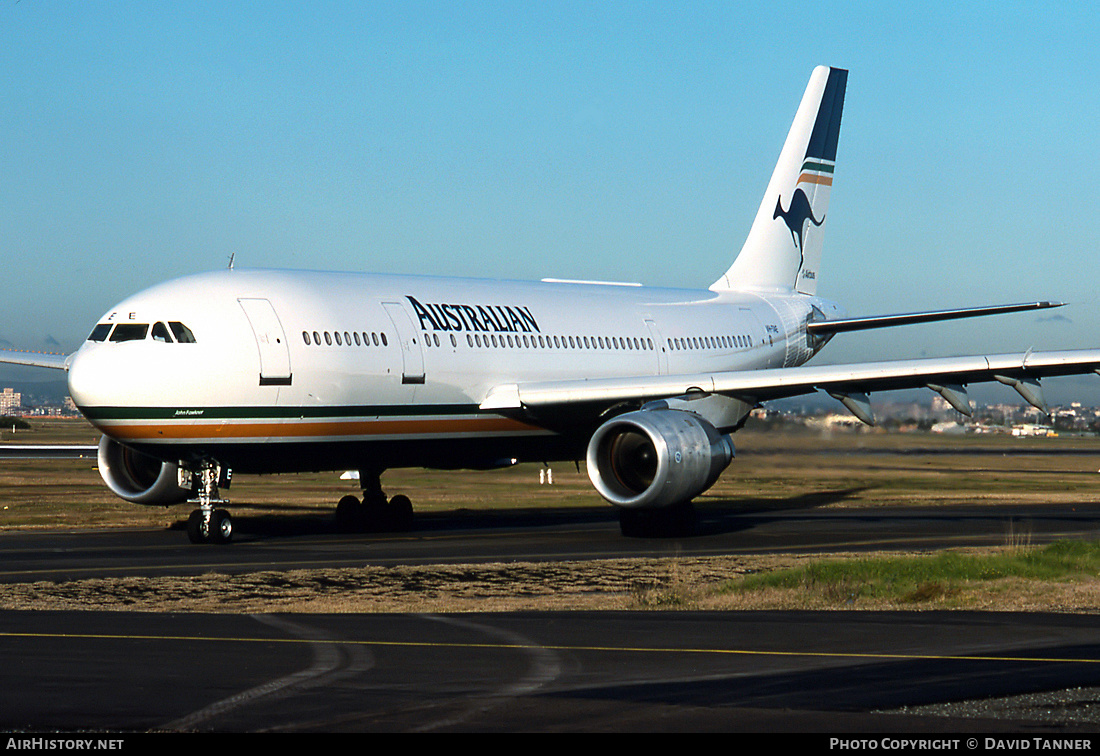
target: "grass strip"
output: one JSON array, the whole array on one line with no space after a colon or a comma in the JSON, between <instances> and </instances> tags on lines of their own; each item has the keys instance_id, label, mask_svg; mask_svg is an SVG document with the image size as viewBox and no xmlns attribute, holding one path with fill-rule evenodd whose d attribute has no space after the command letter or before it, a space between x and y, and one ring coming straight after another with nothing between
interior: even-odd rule
<instances>
[{"instance_id":1,"label":"grass strip","mask_svg":"<svg viewBox=\"0 0 1100 756\"><path fill-rule=\"evenodd\" d=\"M1008 579L1054 582L1067 582L1095 579L1100 573L1100 541L1061 541L1040 547L1011 547L999 553L973 554L954 552L902 557L874 557L815 561L803 566L761 574L752 574L724 583L717 593L748 593L769 590L799 591L818 596L829 602L851 603L860 599L906 603L919 603L951 597L976 584Z\"/></svg>"}]
</instances>

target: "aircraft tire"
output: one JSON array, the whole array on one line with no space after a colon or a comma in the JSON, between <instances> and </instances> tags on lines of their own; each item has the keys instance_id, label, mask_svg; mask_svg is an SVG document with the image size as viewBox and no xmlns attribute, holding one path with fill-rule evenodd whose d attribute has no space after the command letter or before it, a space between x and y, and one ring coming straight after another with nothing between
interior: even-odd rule
<instances>
[{"instance_id":1,"label":"aircraft tire","mask_svg":"<svg viewBox=\"0 0 1100 756\"><path fill-rule=\"evenodd\" d=\"M222 544L228 543L232 540L233 530L232 519L228 511L224 510L215 510L211 515L209 538L210 542Z\"/></svg>"},{"instance_id":2,"label":"aircraft tire","mask_svg":"<svg viewBox=\"0 0 1100 756\"><path fill-rule=\"evenodd\" d=\"M392 497L388 503L387 511L389 522L391 529L398 531L405 531L411 529L414 521L414 515L411 500L405 495L398 494Z\"/></svg>"},{"instance_id":3,"label":"aircraft tire","mask_svg":"<svg viewBox=\"0 0 1100 756\"><path fill-rule=\"evenodd\" d=\"M335 513L337 531L346 533L359 532L365 529L366 519L365 505L354 495L346 495L338 502Z\"/></svg>"},{"instance_id":4,"label":"aircraft tire","mask_svg":"<svg viewBox=\"0 0 1100 756\"><path fill-rule=\"evenodd\" d=\"M196 544L207 543L209 531L204 521L202 510L196 509L190 513L187 524L187 532L190 542Z\"/></svg>"}]
</instances>

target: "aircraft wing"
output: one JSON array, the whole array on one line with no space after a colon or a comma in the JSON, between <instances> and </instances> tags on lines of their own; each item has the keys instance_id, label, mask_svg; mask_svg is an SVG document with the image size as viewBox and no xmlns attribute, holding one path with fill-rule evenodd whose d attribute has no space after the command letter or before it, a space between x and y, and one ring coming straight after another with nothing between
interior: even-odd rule
<instances>
[{"instance_id":1,"label":"aircraft wing","mask_svg":"<svg viewBox=\"0 0 1100 756\"><path fill-rule=\"evenodd\" d=\"M18 350L0 350L0 363L7 363L63 370L68 370L69 355L41 352L34 352Z\"/></svg>"},{"instance_id":2,"label":"aircraft wing","mask_svg":"<svg viewBox=\"0 0 1100 756\"><path fill-rule=\"evenodd\" d=\"M1015 388L1029 403L1046 411L1038 381L1043 377L1073 375L1100 372L1100 349L1036 353L920 359L683 375L522 383L499 386L490 391L480 408L487 410L533 410L571 404L612 405L621 402L640 402L682 396L693 393L720 394L753 403L824 391L841 401L860 419L873 424L866 394L877 391L930 387L958 409L970 414L964 386L970 383L997 381Z\"/></svg>"}]
</instances>

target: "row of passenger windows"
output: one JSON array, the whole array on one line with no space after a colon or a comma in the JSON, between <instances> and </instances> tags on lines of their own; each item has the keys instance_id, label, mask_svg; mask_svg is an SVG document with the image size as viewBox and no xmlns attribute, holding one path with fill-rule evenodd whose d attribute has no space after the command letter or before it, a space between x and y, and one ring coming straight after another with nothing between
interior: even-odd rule
<instances>
[{"instance_id":1,"label":"row of passenger windows","mask_svg":"<svg viewBox=\"0 0 1100 756\"><path fill-rule=\"evenodd\" d=\"M387 334L375 332L370 333L364 332L335 331L330 333L329 331L317 332L302 331L303 342L307 345L322 345L322 339L325 345L349 346L353 345L358 346L388 346Z\"/></svg>"},{"instance_id":2,"label":"row of passenger windows","mask_svg":"<svg viewBox=\"0 0 1100 756\"><path fill-rule=\"evenodd\" d=\"M559 336L466 333L467 346L481 348L506 348L602 349L651 351L655 348L651 339L637 337ZM310 331L301 331L305 345L370 346L388 346L386 333ZM668 339L668 346L671 351L700 349L724 349L747 348L752 345L751 337L744 335L697 337ZM423 343L429 347L439 347L443 345L438 333L424 332ZM454 334L450 334L449 338L452 347L458 347L458 340Z\"/></svg>"},{"instance_id":3,"label":"row of passenger windows","mask_svg":"<svg viewBox=\"0 0 1100 756\"><path fill-rule=\"evenodd\" d=\"M469 346L474 347L550 348L559 349L596 349L651 350L655 347L650 339L633 337L561 336L494 334L467 333L466 337ZM440 346L438 335L424 333L428 345ZM451 335L452 346L458 346L455 337Z\"/></svg>"},{"instance_id":4,"label":"row of passenger windows","mask_svg":"<svg viewBox=\"0 0 1100 756\"><path fill-rule=\"evenodd\" d=\"M98 342L106 341L119 342L143 340L150 336L154 341L165 343L196 343L196 339L190 329L182 323L173 321L168 323L160 322L153 324L151 330L149 324L131 323L101 323L96 325L87 340Z\"/></svg>"},{"instance_id":5,"label":"row of passenger windows","mask_svg":"<svg viewBox=\"0 0 1100 756\"><path fill-rule=\"evenodd\" d=\"M668 339L669 349L674 350L703 349L713 349L722 348L726 349L743 348L748 348L752 346L751 337L744 335L731 335L733 336L697 337Z\"/></svg>"},{"instance_id":6,"label":"row of passenger windows","mask_svg":"<svg viewBox=\"0 0 1100 756\"><path fill-rule=\"evenodd\" d=\"M655 348L651 339L635 337L567 336L473 334L467 333L466 337L469 347L500 347L600 349L651 351ZM747 348L752 345L751 337L743 335L700 337L668 339L669 350L708 349L726 349ZM440 346L441 342L438 333L423 333L426 346ZM457 338L453 334L449 337L453 348L457 346Z\"/></svg>"}]
</instances>

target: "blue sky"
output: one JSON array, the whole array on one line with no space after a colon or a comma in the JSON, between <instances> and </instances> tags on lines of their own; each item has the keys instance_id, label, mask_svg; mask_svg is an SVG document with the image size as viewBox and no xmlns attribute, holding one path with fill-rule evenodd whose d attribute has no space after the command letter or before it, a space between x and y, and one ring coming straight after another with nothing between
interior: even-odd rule
<instances>
[{"instance_id":1,"label":"blue sky","mask_svg":"<svg viewBox=\"0 0 1100 756\"><path fill-rule=\"evenodd\" d=\"M521 278L596 278L704 288L727 268L746 234L812 67L821 64L849 68L849 81L819 291L859 315L1048 298L1073 303L1056 312L838 337L822 357L829 361L1100 346L1100 306L1093 279L1100 231L1092 213L1099 202L1100 56L1094 51L1100 16L1084 2L1063 7L1007 2L945 5L940 11L877 3L450 3L418 2L232 3L60 2L0 0L0 257L3 261L0 338L23 348L76 348L100 314L129 293L175 275L226 266L311 268Z\"/></svg>"}]
</instances>

